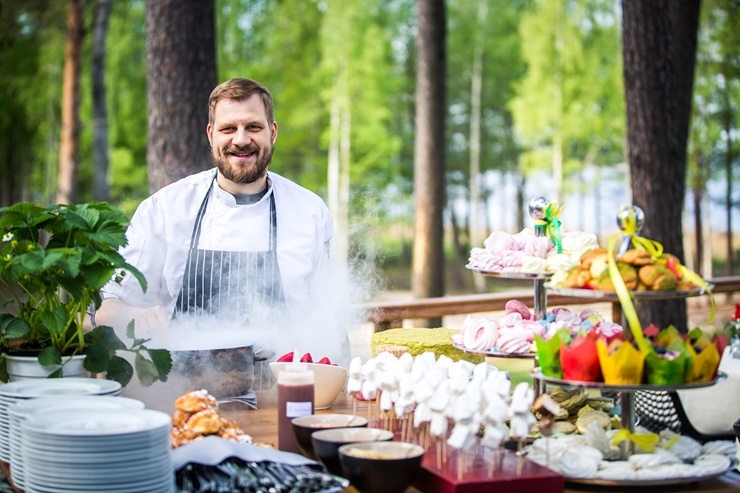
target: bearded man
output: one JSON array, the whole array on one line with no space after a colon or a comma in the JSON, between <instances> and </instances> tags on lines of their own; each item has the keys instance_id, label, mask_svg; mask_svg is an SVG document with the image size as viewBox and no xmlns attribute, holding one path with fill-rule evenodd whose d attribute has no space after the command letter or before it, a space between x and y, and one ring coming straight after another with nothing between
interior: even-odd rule
<instances>
[{"instance_id":1,"label":"bearded man","mask_svg":"<svg viewBox=\"0 0 740 493\"><path fill-rule=\"evenodd\" d=\"M171 320L188 315L204 315L235 320L247 320L267 309L285 309L310 303L311 288L317 277L330 267L332 220L324 201L312 192L268 170L278 132L270 91L251 79L235 78L221 84L213 90L209 99L209 120L206 130L211 147L214 168L184 178L163 188L142 202L132 218L127 234L128 245L121 250L124 257L144 274L149 287L144 291L130 275L120 283L110 283L103 292L103 302L95 314L95 323L120 328L134 320L137 333L169 326Z\"/></svg>"}]
</instances>

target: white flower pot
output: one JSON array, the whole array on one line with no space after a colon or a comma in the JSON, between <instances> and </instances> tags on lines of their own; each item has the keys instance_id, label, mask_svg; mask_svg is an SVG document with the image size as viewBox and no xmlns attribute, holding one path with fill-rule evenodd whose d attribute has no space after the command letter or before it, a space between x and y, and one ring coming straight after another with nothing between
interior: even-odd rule
<instances>
[{"instance_id":1,"label":"white flower pot","mask_svg":"<svg viewBox=\"0 0 740 493\"><path fill-rule=\"evenodd\" d=\"M36 356L16 356L4 354L6 365L10 381L15 381L42 378L46 378L52 373L57 370L59 366L44 367L39 364ZM62 358L65 362L63 366L63 377L88 377L91 375L82 367L86 355L77 355L75 356Z\"/></svg>"}]
</instances>

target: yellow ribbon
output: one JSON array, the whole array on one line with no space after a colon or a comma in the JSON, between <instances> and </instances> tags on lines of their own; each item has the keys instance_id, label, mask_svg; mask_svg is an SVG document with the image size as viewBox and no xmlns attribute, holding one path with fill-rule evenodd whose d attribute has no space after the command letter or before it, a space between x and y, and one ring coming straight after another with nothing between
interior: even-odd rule
<instances>
[{"instance_id":1,"label":"yellow ribbon","mask_svg":"<svg viewBox=\"0 0 740 493\"><path fill-rule=\"evenodd\" d=\"M621 305L623 313L628 323L632 336L637 343L640 350L647 356L652 349L652 345L645 339L639 318L629 291L626 286L616 264L614 253L620 234L615 234L610 238L608 246L608 268L612 282Z\"/></svg>"},{"instance_id":2,"label":"yellow ribbon","mask_svg":"<svg viewBox=\"0 0 740 493\"><path fill-rule=\"evenodd\" d=\"M656 447L659 441L659 435L652 433L646 433L640 434L631 432L626 429L621 429L615 434L610 441L610 445L617 446L625 440L629 440L636 445L647 452L652 452Z\"/></svg>"},{"instance_id":3,"label":"yellow ribbon","mask_svg":"<svg viewBox=\"0 0 740 493\"><path fill-rule=\"evenodd\" d=\"M546 234L557 248L557 253L562 253L562 236L560 228L562 223L558 217L565 206L558 207L556 202L550 201L544 209L544 219L535 219L535 226L545 226Z\"/></svg>"},{"instance_id":4,"label":"yellow ribbon","mask_svg":"<svg viewBox=\"0 0 740 493\"><path fill-rule=\"evenodd\" d=\"M623 204L620 208L620 218L625 210L628 214L622 219L623 233L614 235L610 240L609 245L610 274L626 317L636 341L640 344L642 338L642 330L632 300L615 264L612 269L613 252L616 247L616 243L620 236L629 236L632 247L647 250L655 261L665 265L667 259L663 256L664 250L663 245L657 241L641 237L637 233L637 224L633 207ZM681 277L702 288L706 291L710 298L711 307L708 322L712 323L716 311L714 298L709 284L698 275L678 262L676 267ZM636 329L639 329L640 337L635 336ZM621 289L625 292L620 293ZM634 320L629 317L633 316Z\"/></svg>"},{"instance_id":5,"label":"yellow ribbon","mask_svg":"<svg viewBox=\"0 0 740 493\"><path fill-rule=\"evenodd\" d=\"M620 208L620 218L623 211L627 210L627 216L622 220L623 230L624 231L623 235L628 235L631 239L631 244L636 248L641 248L649 252L656 259L662 256L663 252L663 248L662 244L656 241L641 237L637 233L637 224L633 207L626 205L622 205Z\"/></svg>"},{"instance_id":6,"label":"yellow ribbon","mask_svg":"<svg viewBox=\"0 0 740 493\"><path fill-rule=\"evenodd\" d=\"M666 450L670 450L672 447L678 440L681 435L677 432L667 443L664 447Z\"/></svg>"}]
</instances>

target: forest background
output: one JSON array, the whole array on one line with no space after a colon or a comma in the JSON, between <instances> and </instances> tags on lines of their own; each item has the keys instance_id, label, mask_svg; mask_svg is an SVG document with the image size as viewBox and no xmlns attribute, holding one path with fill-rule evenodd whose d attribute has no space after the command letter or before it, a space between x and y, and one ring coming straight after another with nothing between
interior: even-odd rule
<instances>
[{"instance_id":1,"label":"forest background","mask_svg":"<svg viewBox=\"0 0 740 493\"><path fill-rule=\"evenodd\" d=\"M179 171L210 168L205 131L208 93L216 83L231 77L254 77L273 91L280 132L271 169L322 195L337 219L337 254L358 277L372 278L376 292L411 288L414 219L418 12L416 0L221 0L173 2L169 0L2 0L0 4L0 205L26 200L43 203L109 200L131 215L140 201L167 182L165 158L153 155L153 135L168 135L184 149L202 148ZM543 195L565 206L561 218L565 229L595 232L603 245L616 230L617 207L631 201L622 46L622 4L614 0L447 0L445 17L444 155L444 247L444 293L498 290L464 268L471 247L480 245L492 230L515 232L533 225L526 208L530 199ZM687 265L706 277L737 274L740 262L737 238L738 110L740 103L740 1L704 0L701 4L689 130L683 229ZM177 36L166 28L176 15L192 15L192 31L180 33L182 45L213 35L216 55L200 52L191 66L180 67L180 73L216 72L211 85L185 102L177 122L153 117L152 98L178 97L147 66L153 36ZM70 94L64 83L70 36L78 40L78 88ZM72 130L63 120L72 102L77 111ZM169 4L169 17L157 20L151 11ZM79 144L71 155L64 141L71 137ZM181 120L189 120L196 131L181 132ZM211 4L205 18L197 10Z\"/></svg>"}]
</instances>

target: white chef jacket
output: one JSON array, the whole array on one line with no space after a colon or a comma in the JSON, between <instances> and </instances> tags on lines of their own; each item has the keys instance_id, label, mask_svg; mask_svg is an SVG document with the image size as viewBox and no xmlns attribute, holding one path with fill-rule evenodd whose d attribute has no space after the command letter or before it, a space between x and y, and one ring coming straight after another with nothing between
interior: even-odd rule
<instances>
[{"instance_id":1,"label":"white chef jacket","mask_svg":"<svg viewBox=\"0 0 740 493\"><path fill-rule=\"evenodd\" d=\"M268 192L255 204L237 205L234 197L214 183L203 220L198 248L228 251L264 251L269 249L269 214L270 194L274 193L277 221L277 256L286 303L291 308L309 301L311 282L330 269L331 241L333 233L333 224L328 209L321 198L312 192L277 174L268 172ZM114 297L134 306L143 307L162 306L173 312L181 288L194 224L200 206L213 180L215 168L184 178L159 190L140 204L132 218L126 234L129 243L120 250L126 261L141 271L147 280L148 288L143 292L137 280L132 275L126 275L120 284L110 281L103 290L103 298Z\"/></svg>"}]
</instances>

